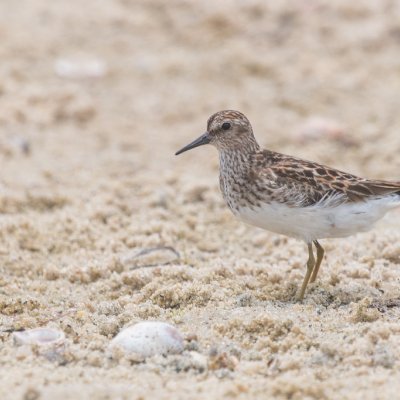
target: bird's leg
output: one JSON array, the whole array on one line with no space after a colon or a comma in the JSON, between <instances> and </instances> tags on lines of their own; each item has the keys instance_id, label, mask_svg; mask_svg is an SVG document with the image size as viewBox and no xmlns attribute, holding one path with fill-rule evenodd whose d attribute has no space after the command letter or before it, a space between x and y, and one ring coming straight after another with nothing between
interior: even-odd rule
<instances>
[{"instance_id":1,"label":"bird's leg","mask_svg":"<svg viewBox=\"0 0 400 400\"><path fill-rule=\"evenodd\" d=\"M315 282L322 260L324 256L324 251L323 247L319 244L319 242L315 240L314 242L313 242L316 248L317 252L317 258L316 263L314 268L310 279L310 283L311 283Z\"/></svg>"},{"instance_id":2,"label":"bird's leg","mask_svg":"<svg viewBox=\"0 0 400 400\"><path fill-rule=\"evenodd\" d=\"M302 301L304 298L305 291L309 281L310 277L315 265L315 259L313 253L312 243L307 244L308 248L309 256L307 263L307 271L304 279L302 285L298 298L299 301Z\"/></svg>"}]
</instances>

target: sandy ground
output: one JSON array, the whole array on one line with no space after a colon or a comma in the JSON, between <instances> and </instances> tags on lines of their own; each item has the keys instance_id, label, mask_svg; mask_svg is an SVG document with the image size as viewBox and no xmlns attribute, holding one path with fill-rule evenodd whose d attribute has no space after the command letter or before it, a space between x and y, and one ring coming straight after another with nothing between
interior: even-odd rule
<instances>
[{"instance_id":1,"label":"sandy ground","mask_svg":"<svg viewBox=\"0 0 400 400\"><path fill-rule=\"evenodd\" d=\"M311 286L303 305L294 298L305 272L305 244L246 226L234 219L224 205L218 189L218 161L214 148L202 148L176 158L172 153L202 133L209 114L228 107L246 112L263 146L375 178L400 179L400 2L395 0L369 1L235 1L131 0L97 1L1 0L0 5L0 384L0 399L218 399L222 398L333 399L395 399L400 391L400 212L393 212L371 232L343 240L323 241L328 254L317 282ZM124 326L146 319L171 322L187 337L184 354L150 359L145 363L108 359L107 344ZM64 330L67 338L65 354L52 360L13 344L12 331L42 326ZM136 257L140 250L162 247L149 255Z\"/></svg>"}]
</instances>

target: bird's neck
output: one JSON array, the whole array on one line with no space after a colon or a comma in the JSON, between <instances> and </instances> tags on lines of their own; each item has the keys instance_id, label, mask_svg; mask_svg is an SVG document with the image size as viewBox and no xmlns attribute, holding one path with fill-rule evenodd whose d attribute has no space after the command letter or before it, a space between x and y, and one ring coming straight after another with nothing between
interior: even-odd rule
<instances>
[{"instance_id":1,"label":"bird's neck","mask_svg":"<svg viewBox=\"0 0 400 400\"><path fill-rule=\"evenodd\" d=\"M245 146L226 148L219 149L219 153L220 165L221 173L228 172L232 173L236 173L244 169L249 164L248 161L254 153L260 150L258 143L254 139L254 142L249 143Z\"/></svg>"}]
</instances>

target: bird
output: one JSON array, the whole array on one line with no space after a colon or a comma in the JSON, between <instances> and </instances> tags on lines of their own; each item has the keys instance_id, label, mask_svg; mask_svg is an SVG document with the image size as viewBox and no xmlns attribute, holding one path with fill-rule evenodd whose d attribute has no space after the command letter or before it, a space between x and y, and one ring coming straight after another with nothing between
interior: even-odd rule
<instances>
[{"instance_id":1,"label":"bird","mask_svg":"<svg viewBox=\"0 0 400 400\"><path fill-rule=\"evenodd\" d=\"M255 138L252 127L248 119L243 113L233 110L222 110L208 118L206 132L174 154L178 155L205 144L213 145L218 150L220 167L219 178L220 187L224 200L234 215L240 220L248 224L279 234L304 241L308 250L307 270L297 295L297 300L303 301L307 286L316 280L325 252L318 240L330 238L343 238L369 229L390 210L400 206L400 181L388 181L362 178L318 163L261 148Z\"/></svg>"}]
</instances>

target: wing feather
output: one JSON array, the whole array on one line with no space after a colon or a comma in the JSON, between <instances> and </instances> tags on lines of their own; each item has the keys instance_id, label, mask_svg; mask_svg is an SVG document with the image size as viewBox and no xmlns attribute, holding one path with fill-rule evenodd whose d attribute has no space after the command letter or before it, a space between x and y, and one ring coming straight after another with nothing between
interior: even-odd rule
<instances>
[{"instance_id":1,"label":"wing feather","mask_svg":"<svg viewBox=\"0 0 400 400\"><path fill-rule=\"evenodd\" d=\"M372 198L383 197L395 194L400 195L400 182L392 182L377 180L369 180L323 165L265 150L253 155L251 173L252 179L257 181L259 187L264 187L275 201L283 202L295 207L306 207L318 204L333 206L345 203L362 202Z\"/></svg>"}]
</instances>

